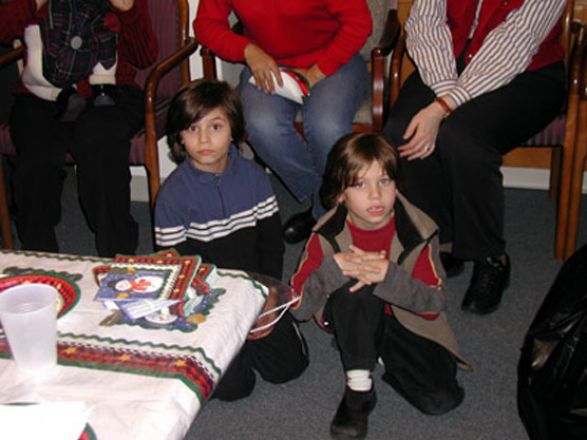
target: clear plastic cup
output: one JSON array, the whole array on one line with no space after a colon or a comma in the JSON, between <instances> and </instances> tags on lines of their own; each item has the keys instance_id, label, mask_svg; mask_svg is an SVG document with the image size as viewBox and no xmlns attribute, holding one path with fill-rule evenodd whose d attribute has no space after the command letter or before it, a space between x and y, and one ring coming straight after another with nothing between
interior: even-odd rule
<instances>
[{"instance_id":1,"label":"clear plastic cup","mask_svg":"<svg viewBox=\"0 0 587 440\"><path fill-rule=\"evenodd\" d=\"M30 283L12 287L0 293L0 320L13 356L19 369L25 374L36 374L44 372L57 363L56 325L57 311L57 290L50 285Z\"/></svg>"}]
</instances>

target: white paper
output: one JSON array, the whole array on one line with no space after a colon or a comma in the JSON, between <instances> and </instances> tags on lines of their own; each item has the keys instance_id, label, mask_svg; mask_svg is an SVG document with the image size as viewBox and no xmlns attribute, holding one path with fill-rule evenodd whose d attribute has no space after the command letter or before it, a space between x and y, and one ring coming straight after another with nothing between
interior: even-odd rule
<instances>
[{"instance_id":1,"label":"white paper","mask_svg":"<svg viewBox=\"0 0 587 440\"><path fill-rule=\"evenodd\" d=\"M84 402L74 401L67 402L48 402L36 404L0 404L0 424L3 438L26 440L78 440L83 432L89 416L89 410Z\"/></svg>"},{"instance_id":2,"label":"white paper","mask_svg":"<svg viewBox=\"0 0 587 440\"><path fill-rule=\"evenodd\" d=\"M283 86L279 86L274 75L274 80L275 94L277 95L293 101L299 104L303 104L303 100L306 95L304 93L295 79L286 72L282 72ZM255 85L255 79L256 78L252 77L248 80L251 84Z\"/></svg>"}]
</instances>

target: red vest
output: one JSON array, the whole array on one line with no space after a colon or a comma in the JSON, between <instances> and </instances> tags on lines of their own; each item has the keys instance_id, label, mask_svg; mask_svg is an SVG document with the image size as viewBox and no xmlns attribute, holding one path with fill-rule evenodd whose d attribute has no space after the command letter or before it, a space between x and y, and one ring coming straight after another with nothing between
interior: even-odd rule
<instances>
[{"instance_id":1,"label":"red vest","mask_svg":"<svg viewBox=\"0 0 587 440\"><path fill-rule=\"evenodd\" d=\"M465 54L465 60L467 64L480 48L487 35L495 28L506 19L507 15L512 11L519 8L525 0L483 0L477 27ZM448 24L452 34L455 56L459 56L465 47L475 16L476 8L479 0L447 0L447 14ZM565 55L560 41L562 32L562 25L560 19L539 47L527 70L532 71L552 63L562 60Z\"/></svg>"}]
</instances>

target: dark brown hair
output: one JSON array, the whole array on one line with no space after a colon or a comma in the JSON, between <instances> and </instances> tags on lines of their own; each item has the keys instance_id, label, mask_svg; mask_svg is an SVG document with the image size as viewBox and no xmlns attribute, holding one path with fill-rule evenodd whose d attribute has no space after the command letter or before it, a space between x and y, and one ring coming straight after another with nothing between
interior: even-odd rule
<instances>
[{"instance_id":1,"label":"dark brown hair","mask_svg":"<svg viewBox=\"0 0 587 440\"><path fill-rule=\"evenodd\" d=\"M166 131L167 139L173 158L180 163L186 156L186 151L181 139L181 131L185 130L193 123L197 122L217 107L224 111L229 121L231 128L232 142L237 145L243 139L245 128L243 113L238 95L228 83L222 81L201 79L189 83L180 89L172 99L167 116Z\"/></svg>"},{"instance_id":2,"label":"dark brown hair","mask_svg":"<svg viewBox=\"0 0 587 440\"><path fill-rule=\"evenodd\" d=\"M381 135L369 133L352 133L344 136L337 141L329 153L320 191L322 202L327 209L331 208L336 205L338 197L349 187L357 182L360 170L369 165L376 160L386 172L389 177L397 183L399 179L399 157L396 149Z\"/></svg>"}]
</instances>

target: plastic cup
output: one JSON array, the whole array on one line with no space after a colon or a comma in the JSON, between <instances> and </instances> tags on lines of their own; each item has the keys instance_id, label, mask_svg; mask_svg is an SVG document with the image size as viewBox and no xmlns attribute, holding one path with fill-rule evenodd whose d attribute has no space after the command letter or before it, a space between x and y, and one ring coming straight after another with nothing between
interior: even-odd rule
<instances>
[{"instance_id":1,"label":"plastic cup","mask_svg":"<svg viewBox=\"0 0 587 440\"><path fill-rule=\"evenodd\" d=\"M57 327L56 322L57 316L56 303L58 291L50 285L30 283L13 287L0 292L0 320L13 356L19 370L27 374L39 374L56 365L57 361L57 348L56 339Z\"/></svg>"}]
</instances>

